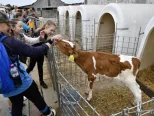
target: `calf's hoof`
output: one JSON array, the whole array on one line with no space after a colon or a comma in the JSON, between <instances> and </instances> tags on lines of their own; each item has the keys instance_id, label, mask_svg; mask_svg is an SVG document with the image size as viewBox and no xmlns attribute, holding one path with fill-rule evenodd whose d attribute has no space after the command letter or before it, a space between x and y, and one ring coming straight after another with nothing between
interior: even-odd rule
<instances>
[{"instance_id":1,"label":"calf's hoof","mask_svg":"<svg viewBox=\"0 0 154 116\"><path fill-rule=\"evenodd\" d=\"M87 100L89 103L91 100L91 98L88 97Z\"/></svg>"}]
</instances>

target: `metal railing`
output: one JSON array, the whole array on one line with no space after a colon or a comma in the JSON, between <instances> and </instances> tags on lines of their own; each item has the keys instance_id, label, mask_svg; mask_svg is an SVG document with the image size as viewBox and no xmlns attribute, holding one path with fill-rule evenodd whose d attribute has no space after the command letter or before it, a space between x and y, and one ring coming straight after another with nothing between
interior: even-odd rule
<instances>
[{"instance_id":1,"label":"metal railing","mask_svg":"<svg viewBox=\"0 0 154 116\"><path fill-rule=\"evenodd\" d=\"M122 111L115 114L112 114L112 116L133 116L131 115L140 116L154 116L154 98L152 98L152 99L148 101L141 104L142 109L140 110L142 111L138 112L136 110L137 106L136 106L129 108L123 109ZM148 105L148 109L144 109L145 104L146 105Z\"/></svg>"},{"instance_id":2,"label":"metal railing","mask_svg":"<svg viewBox=\"0 0 154 116\"><path fill-rule=\"evenodd\" d=\"M80 81L77 78L75 74L74 75L76 78L76 80L74 80L75 78L71 81L69 79L73 73L72 74L68 74L72 72L70 72L70 66L71 64L68 64L68 63L64 61L66 60L64 56L61 56L60 58L61 53L57 51L54 47L51 48L49 52L48 59L50 64L50 68L54 87L57 92L60 109L61 116L100 116L98 112L90 105L80 93L77 87L81 87L80 85L78 86L74 86L80 83L81 85ZM74 66L72 62L72 67L73 65L74 69L77 68L77 66ZM66 69L67 68L69 67L69 69L67 71L65 68L66 65ZM63 63L65 62L65 66ZM72 69L71 71L73 71L73 69ZM80 72L75 72L78 73ZM77 69L76 71L78 71ZM76 81L78 80L78 82Z\"/></svg>"}]
</instances>

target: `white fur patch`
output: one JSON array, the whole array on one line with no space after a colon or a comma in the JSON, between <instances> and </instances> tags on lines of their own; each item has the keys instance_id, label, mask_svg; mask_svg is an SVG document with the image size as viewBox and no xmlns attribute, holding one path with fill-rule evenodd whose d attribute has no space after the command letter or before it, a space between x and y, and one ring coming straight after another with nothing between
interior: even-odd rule
<instances>
[{"instance_id":1,"label":"white fur patch","mask_svg":"<svg viewBox=\"0 0 154 116\"><path fill-rule=\"evenodd\" d=\"M118 56L120 57L120 62L123 62L128 61L130 63L131 67L131 71L133 71L133 67L132 60L133 56L122 55Z\"/></svg>"},{"instance_id":2,"label":"white fur patch","mask_svg":"<svg viewBox=\"0 0 154 116\"><path fill-rule=\"evenodd\" d=\"M132 56L121 55L119 56L120 58L120 62L123 62L128 61L130 63L131 67L131 69L127 69L123 71L120 72L122 73L120 73L115 77L109 77L105 75L102 75L98 73L96 74L92 73L92 74L96 79L97 80L100 78L112 79L122 82L127 82L128 80L131 81L131 80L134 81L135 77L133 75L133 69L132 58L135 58Z\"/></svg>"},{"instance_id":3,"label":"white fur patch","mask_svg":"<svg viewBox=\"0 0 154 116\"><path fill-rule=\"evenodd\" d=\"M72 42L65 40L61 40L68 43L69 43L72 48L74 47L74 44Z\"/></svg>"},{"instance_id":4,"label":"white fur patch","mask_svg":"<svg viewBox=\"0 0 154 116\"><path fill-rule=\"evenodd\" d=\"M96 61L94 55L92 58L94 66L95 70L96 68Z\"/></svg>"},{"instance_id":5,"label":"white fur patch","mask_svg":"<svg viewBox=\"0 0 154 116\"><path fill-rule=\"evenodd\" d=\"M115 77L111 77L104 75L98 74L100 73L94 74L92 72L92 75L97 79L95 80L96 82L99 81L100 78L108 79L109 80L113 80L121 82L125 82L129 80L130 82L131 80L134 81L135 77L133 75L131 70L129 69L127 69L123 71L116 76ZM132 77L132 78L131 79L131 77Z\"/></svg>"},{"instance_id":6,"label":"white fur patch","mask_svg":"<svg viewBox=\"0 0 154 116\"><path fill-rule=\"evenodd\" d=\"M92 98L92 88L91 90L90 88L89 93L87 100L90 101Z\"/></svg>"}]
</instances>

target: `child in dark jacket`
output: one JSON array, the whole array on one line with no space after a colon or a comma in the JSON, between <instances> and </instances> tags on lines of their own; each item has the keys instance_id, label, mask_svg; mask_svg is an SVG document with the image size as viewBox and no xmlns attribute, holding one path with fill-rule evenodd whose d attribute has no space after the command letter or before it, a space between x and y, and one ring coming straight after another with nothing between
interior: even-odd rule
<instances>
[{"instance_id":1,"label":"child in dark jacket","mask_svg":"<svg viewBox=\"0 0 154 116\"><path fill-rule=\"evenodd\" d=\"M44 39L43 39L39 41L41 42L31 45L36 47L42 45L47 39L49 37L53 35L56 29L56 26L54 22L53 24L53 22L49 20L50 21L47 21L44 25L40 27L34 35L34 37L37 37L41 34L39 33L43 34L44 32ZM29 73L34 69L36 62L37 64L39 77L40 85L44 88L48 88L47 84L44 82L43 77L43 67L44 59L44 55L42 55L38 57L30 57L30 63L27 69L27 72Z\"/></svg>"}]
</instances>

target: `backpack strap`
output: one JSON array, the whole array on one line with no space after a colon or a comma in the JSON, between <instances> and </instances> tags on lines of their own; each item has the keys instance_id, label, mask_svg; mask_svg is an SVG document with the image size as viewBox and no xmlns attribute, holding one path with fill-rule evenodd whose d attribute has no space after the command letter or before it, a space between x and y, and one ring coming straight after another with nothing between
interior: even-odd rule
<instances>
[{"instance_id":1,"label":"backpack strap","mask_svg":"<svg viewBox=\"0 0 154 116\"><path fill-rule=\"evenodd\" d=\"M0 42L1 42L7 37L5 35L0 38Z\"/></svg>"},{"instance_id":2,"label":"backpack strap","mask_svg":"<svg viewBox=\"0 0 154 116\"><path fill-rule=\"evenodd\" d=\"M23 70L20 69L19 57L18 59L17 57L17 66L20 71L20 72L24 74ZM0 42L1 42L7 37L5 35L0 38ZM12 62L9 57L9 62L12 63Z\"/></svg>"}]
</instances>

